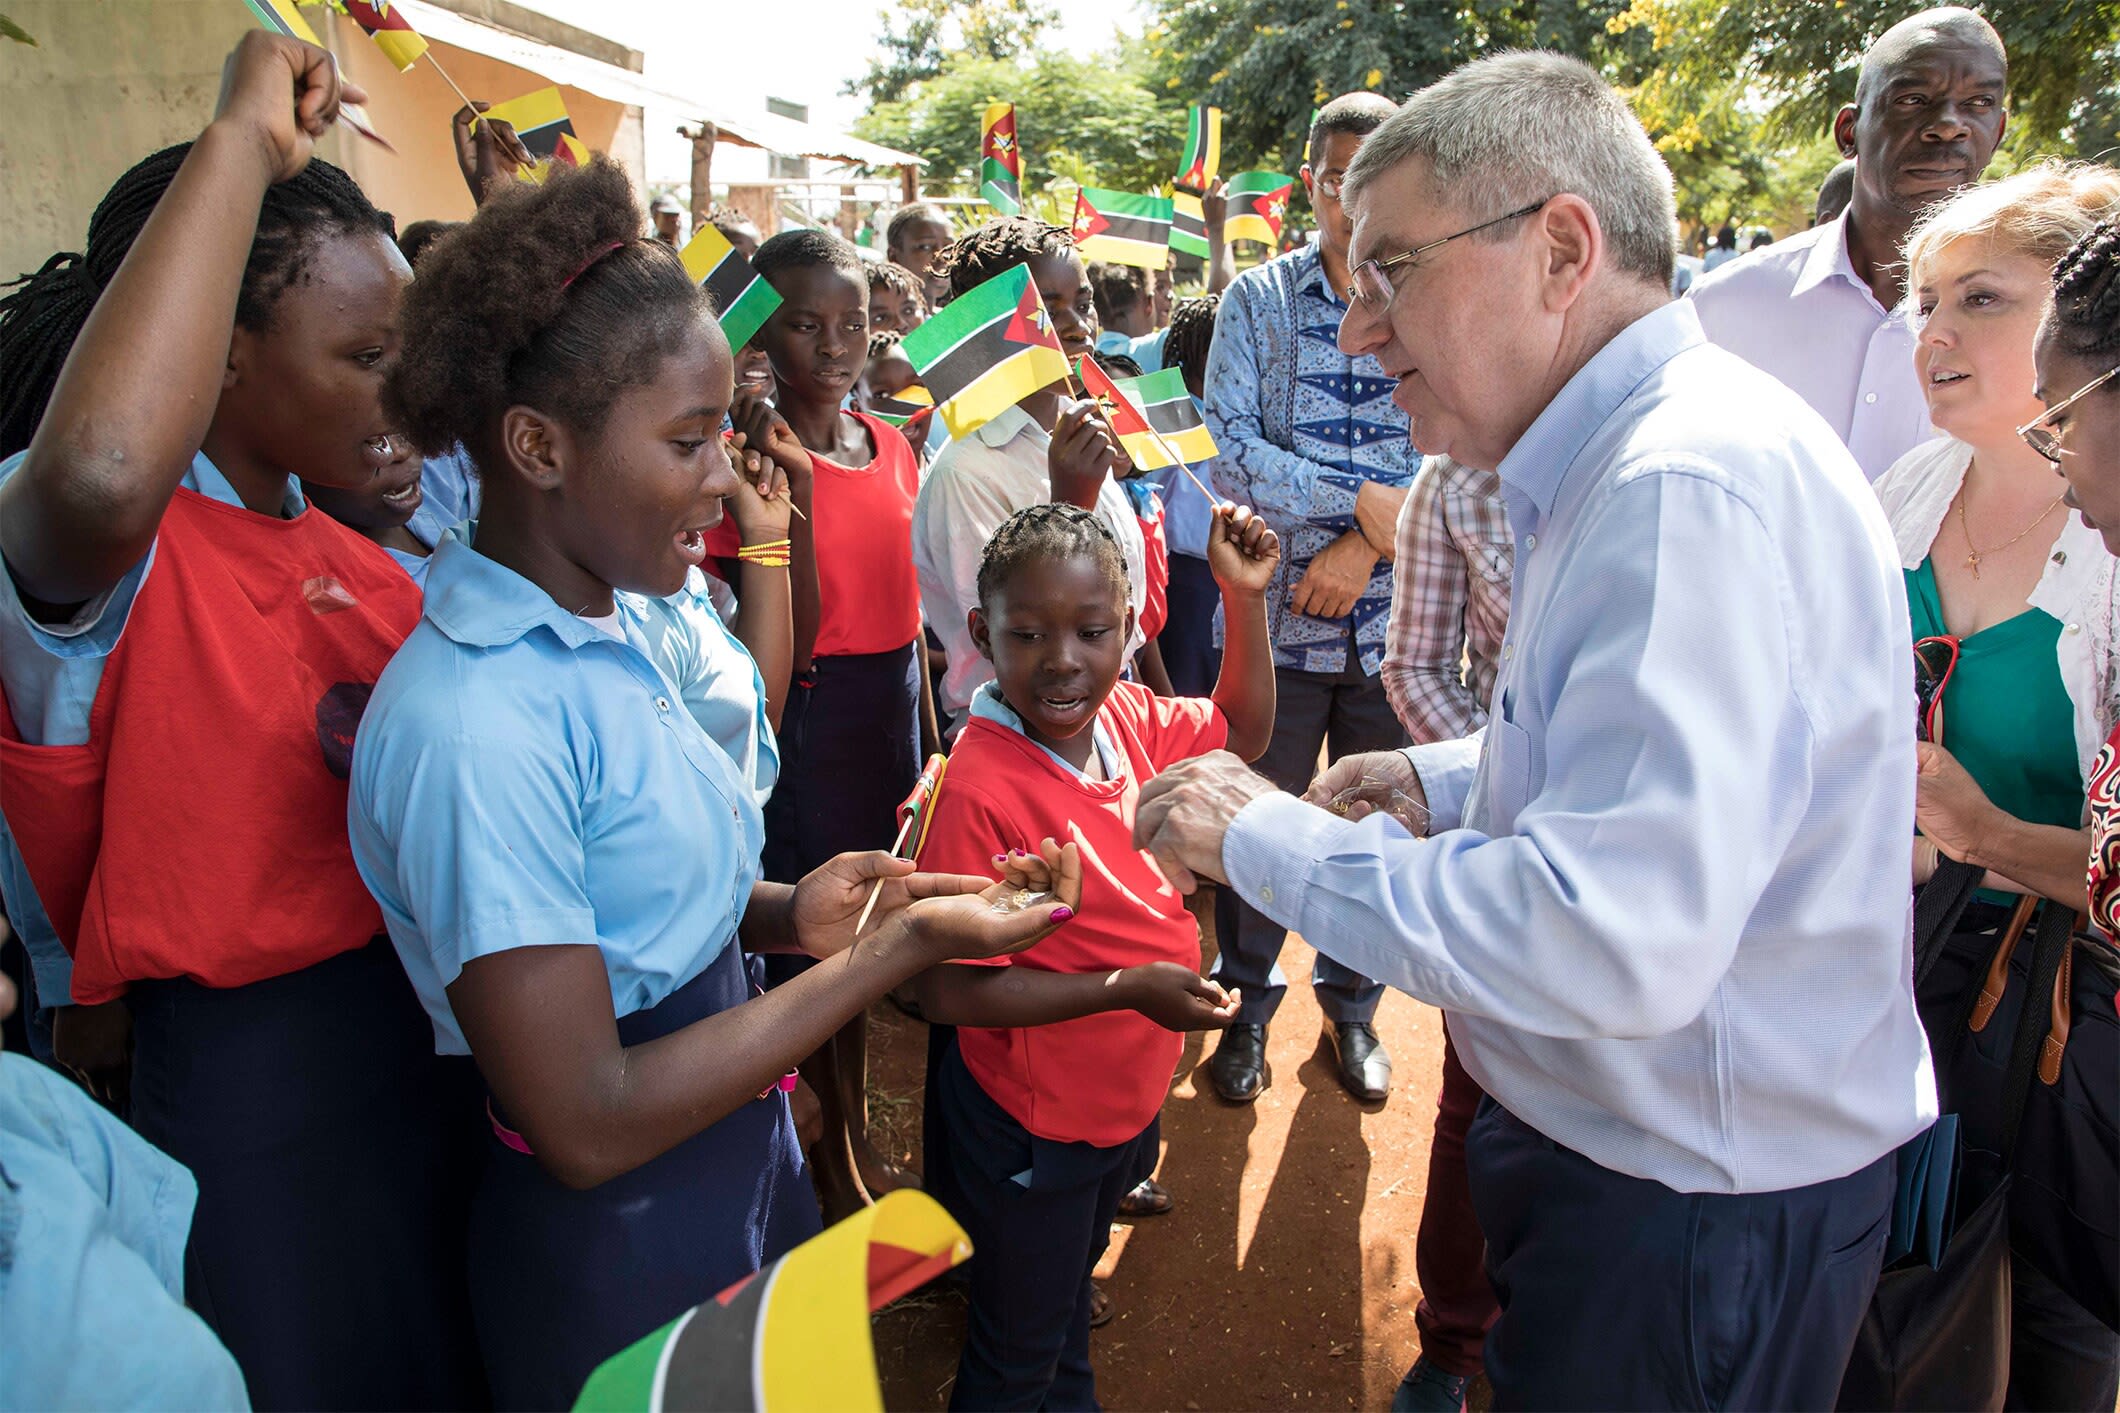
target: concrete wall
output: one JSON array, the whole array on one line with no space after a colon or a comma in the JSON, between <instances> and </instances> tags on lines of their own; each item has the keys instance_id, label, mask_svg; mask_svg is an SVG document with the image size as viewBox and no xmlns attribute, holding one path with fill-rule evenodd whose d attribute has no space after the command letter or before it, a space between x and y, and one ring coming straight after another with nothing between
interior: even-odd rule
<instances>
[{"instance_id":1,"label":"concrete wall","mask_svg":"<svg viewBox=\"0 0 2120 1413\"><path fill-rule=\"evenodd\" d=\"M90 215L109 185L135 161L163 146L195 137L213 113L223 59L254 21L240 0L0 0L9 15L39 42L35 49L0 40L0 264L0 280L35 268L54 251L81 249ZM339 130L320 143L321 155L348 168L376 203L404 223L423 218L462 219L472 210L450 146L449 120L459 101L425 62L399 75L356 26L319 8L304 11L351 76L371 91L370 115L398 149L394 156ZM562 89L578 135L593 148L611 152L642 186L644 142L639 112L571 89ZM492 18L551 42L567 43L607 62L638 70L638 54L495 0L461 0L450 7ZM482 57L436 44L444 66L476 98L502 102L547 84L547 79Z\"/></svg>"}]
</instances>

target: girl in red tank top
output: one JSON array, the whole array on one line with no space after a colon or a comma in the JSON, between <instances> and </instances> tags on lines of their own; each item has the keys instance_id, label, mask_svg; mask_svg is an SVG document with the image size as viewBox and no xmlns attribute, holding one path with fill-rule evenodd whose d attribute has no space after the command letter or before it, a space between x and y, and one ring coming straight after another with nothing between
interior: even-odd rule
<instances>
[{"instance_id":1,"label":"girl in red tank top","mask_svg":"<svg viewBox=\"0 0 2120 1413\"><path fill-rule=\"evenodd\" d=\"M318 48L255 31L229 57L217 115L195 142L152 155L121 178L92 217L85 255L57 257L0 307L0 805L65 952L45 970L59 1057L130 1097L131 1122L195 1173L200 1191L187 1266L187 1298L235 1354L257 1406L466 1406L485 1398L464 1291L462 1229L477 1150L470 1067L441 1059L350 857L345 819L352 740L371 686L420 613L419 592L383 549L307 507L294 481L357 489L394 443L379 397L408 270L381 214L342 171L310 158L341 97L333 59Z\"/></svg>"}]
</instances>

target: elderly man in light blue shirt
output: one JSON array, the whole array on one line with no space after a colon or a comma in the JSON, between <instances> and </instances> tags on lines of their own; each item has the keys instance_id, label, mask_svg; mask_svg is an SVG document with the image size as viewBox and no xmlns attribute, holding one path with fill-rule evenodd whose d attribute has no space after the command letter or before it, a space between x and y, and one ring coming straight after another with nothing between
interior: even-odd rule
<instances>
[{"instance_id":1,"label":"elderly man in light blue shirt","mask_svg":"<svg viewBox=\"0 0 2120 1413\"><path fill-rule=\"evenodd\" d=\"M1300 801L1216 755L1171 770L1143 792L1137 834L1181 884L1216 876L1350 965L1444 1008L1462 1062L1489 1095L1468 1139L1468 1170L1502 1312L1485 1349L1498 1407L1830 1407L1883 1258L1897 1148L1935 1119L1934 1081L1911 997L1907 857L1914 824L1908 622L1886 525L1847 449L1797 395L1704 339L1692 306L1671 301L1670 175L1623 101L1587 66L1553 55L1511 54L1473 64L1417 95L1369 140L1348 176L1356 291L1340 339L1393 374L1417 444L1499 473L1517 543L1513 604L1489 725L1478 737L1339 762Z\"/></svg>"}]
</instances>

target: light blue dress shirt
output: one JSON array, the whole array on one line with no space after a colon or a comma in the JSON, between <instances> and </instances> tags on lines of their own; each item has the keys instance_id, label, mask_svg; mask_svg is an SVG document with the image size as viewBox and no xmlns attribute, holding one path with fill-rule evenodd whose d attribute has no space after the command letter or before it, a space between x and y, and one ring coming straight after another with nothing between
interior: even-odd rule
<instances>
[{"instance_id":1,"label":"light blue dress shirt","mask_svg":"<svg viewBox=\"0 0 2120 1413\"><path fill-rule=\"evenodd\" d=\"M1911 993L1909 856L1915 772L1907 609L1890 531L1858 468L1830 428L1789 389L1704 340L1694 307L1678 301L1642 318L1601 349L1551 402L1497 468L1517 541L1513 601L1490 721L1480 736L1411 749L1435 816L1433 838L1418 841L1382 816L1351 823L1280 793L1252 802L1227 832L1224 867L1243 897L1341 962L1445 1009L1464 1066L1492 1097L1546 1136L1605 1167L1685 1191L1770 1192L1847 1175L1889 1152L1935 1119L1934 1081Z\"/></svg>"},{"instance_id":2,"label":"light blue dress shirt","mask_svg":"<svg viewBox=\"0 0 2120 1413\"><path fill-rule=\"evenodd\" d=\"M0 1053L0 1411L90 1408L240 1410L250 1406L237 1363L203 1322L184 1305L183 1257L198 1190L189 1172L90 1101L76 1085L24 1056Z\"/></svg>"},{"instance_id":3,"label":"light blue dress shirt","mask_svg":"<svg viewBox=\"0 0 2120 1413\"><path fill-rule=\"evenodd\" d=\"M776 764L755 666L699 595L660 600L618 595L623 641L559 607L546 592L450 535L432 556L423 619L380 677L357 736L348 813L353 856L435 1028L440 1053L469 1053L445 992L471 959L527 945L598 944L618 1017L650 1008L694 978L733 940L758 874L763 837L762 800Z\"/></svg>"}]
</instances>

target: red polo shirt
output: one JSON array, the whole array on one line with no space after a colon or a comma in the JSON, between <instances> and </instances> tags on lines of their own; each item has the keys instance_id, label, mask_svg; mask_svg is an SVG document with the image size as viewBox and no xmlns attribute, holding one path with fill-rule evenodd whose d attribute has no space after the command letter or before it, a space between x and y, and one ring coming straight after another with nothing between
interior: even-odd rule
<instances>
[{"instance_id":1,"label":"red polo shirt","mask_svg":"<svg viewBox=\"0 0 2120 1413\"><path fill-rule=\"evenodd\" d=\"M1078 844L1084 868L1084 892L1076 916L1041 943L999 964L1074 974L1099 973L1164 959L1196 970L1200 961L1198 930L1182 896L1131 839L1140 787L1166 766L1225 745L1227 721L1209 699L1158 697L1138 684L1120 682L1097 714L1122 760L1114 780L1087 782L1018 731L975 714L954 749L919 863L928 870L991 875L994 853L1033 848L1045 837ZM1128 1009L1028 1029L959 1028L961 1058L985 1091L1031 1133L1053 1140L1112 1146L1136 1137L1159 1112L1184 1041L1181 1036Z\"/></svg>"}]
</instances>

